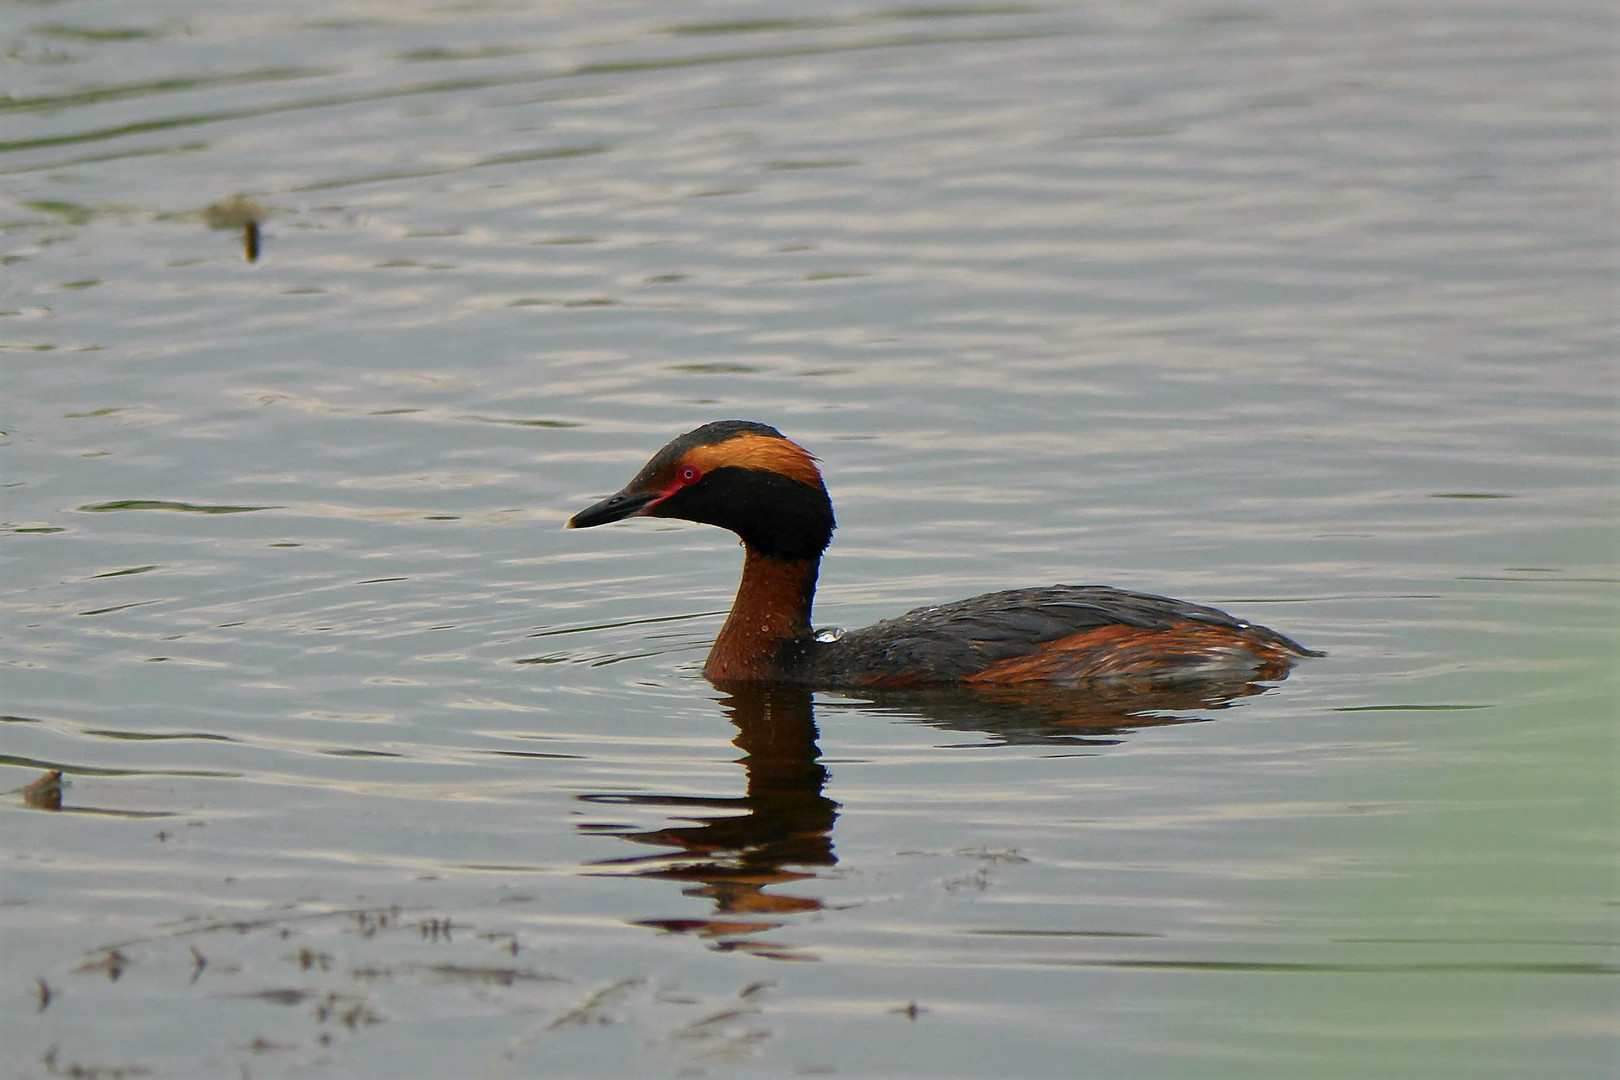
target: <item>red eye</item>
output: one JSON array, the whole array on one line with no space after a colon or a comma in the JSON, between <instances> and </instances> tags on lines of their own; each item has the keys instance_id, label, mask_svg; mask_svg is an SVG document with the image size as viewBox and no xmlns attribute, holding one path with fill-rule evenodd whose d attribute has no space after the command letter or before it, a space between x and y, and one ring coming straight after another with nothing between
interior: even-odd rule
<instances>
[{"instance_id":1,"label":"red eye","mask_svg":"<svg viewBox=\"0 0 1620 1080\"><path fill-rule=\"evenodd\" d=\"M684 486L689 486L697 482L702 476L701 470L694 466L688 464L681 467L678 472L678 480Z\"/></svg>"}]
</instances>

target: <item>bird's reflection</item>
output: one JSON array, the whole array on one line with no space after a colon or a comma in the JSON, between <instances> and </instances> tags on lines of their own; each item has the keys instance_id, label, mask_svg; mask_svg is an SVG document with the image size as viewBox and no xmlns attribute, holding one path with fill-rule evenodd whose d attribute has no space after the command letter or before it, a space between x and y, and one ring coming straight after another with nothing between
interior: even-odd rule
<instances>
[{"instance_id":1,"label":"bird's reflection","mask_svg":"<svg viewBox=\"0 0 1620 1080\"><path fill-rule=\"evenodd\" d=\"M714 902L710 917L635 919L635 923L662 931L699 934L717 948L782 959L814 959L790 946L766 942L757 936L824 906L806 887L836 862L832 833L839 805L823 793L830 774L821 762L813 700L809 689L722 685L722 707L735 726L747 786L739 798L605 793L580 796L589 803L667 808L689 823L648 830L617 824L581 824L580 831L617 837L660 850L592 863L599 873L619 873L689 883L682 893ZM1221 709L1268 688L1260 683L1159 683L1146 681L1075 687L1042 686L841 694L821 707L860 710L912 720L948 731L971 731L990 736L988 745L1031 744L1104 747L1119 743L1135 729L1208 719L1190 712Z\"/></svg>"},{"instance_id":2,"label":"bird's reflection","mask_svg":"<svg viewBox=\"0 0 1620 1080\"><path fill-rule=\"evenodd\" d=\"M804 689L738 688L720 703L739 731L733 743L741 751L746 780L745 794L734 798L643 795L583 795L592 802L682 808L691 824L646 831L611 827L583 828L664 849L657 852L596 863L602 869L628 870L641 876L693 883L684 894L713 900L716 912L711 918L640 919L639 924L667 931L699 933L724 949L740 949L781 958L796 958L787 950L750 940L752 935L780 926L784 916L819 910L822 904L814 898L766 890L815 877L815 869L835 865L831 834L839 805L823 794L828 774L820 758L810 692Z\"/></svg>"},{"instance_id":3,"label":"bird's reflection","mask_svg":"<svg viewBox=\"0 0 1620 1080\"><path fill-rule=\"evenodd\" d=\"M972 745L1037 745L1106 746L1118 744L1134 731L1148 727L1193 723L1209 719L1189 712L1220 710L1270 689L1265 683L1241 680L1164 681L1146 677L1098 682L1079 687L1045 683L968 688L950 687L923 690L858 692L849 708L912 719L944 730L979 733L989 737Z\"/></svg>"}]
</instances>

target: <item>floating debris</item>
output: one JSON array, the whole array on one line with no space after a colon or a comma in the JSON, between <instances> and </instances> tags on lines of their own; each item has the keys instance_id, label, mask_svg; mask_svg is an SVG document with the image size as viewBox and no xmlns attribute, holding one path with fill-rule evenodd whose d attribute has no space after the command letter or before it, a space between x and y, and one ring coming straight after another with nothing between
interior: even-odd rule
<instances>
[{"instance_id":1,"label":"floating debris","mask_svg":"<svg viewBox=\"0 0 1620 1080\"><path fill-rule=\"evenodd\" d=\"M115 947L106 949L99 958L86 962L73 970L75 974L104 973L110 981L117 981L130 964L130 959Z\"/></svg>"},{"instance_id":2,"label":"floating debris","mask_svg":"<svg viewBox=\"0 0 1620 1080\"><path fill-rule=\"evenodd\" d=\"M61 770L51 770L20 790L25 804L36 808L50 810L60 810L62 806L62 792L65 785Z\"/></svg>"},{"instance_id":3,"label":"floating debris","mask_svg":"<svg viewBox=\"0 0 1620 1080\"><path fill-rule=\"evenodd\" d=\"M262 206L241 196L233 196L205 208L204 218L209 227L215 229L240 229L243 236L244 250L247 261L256 262L260 251L260 224L267 214Z\"/></svg>"}]
</instances>

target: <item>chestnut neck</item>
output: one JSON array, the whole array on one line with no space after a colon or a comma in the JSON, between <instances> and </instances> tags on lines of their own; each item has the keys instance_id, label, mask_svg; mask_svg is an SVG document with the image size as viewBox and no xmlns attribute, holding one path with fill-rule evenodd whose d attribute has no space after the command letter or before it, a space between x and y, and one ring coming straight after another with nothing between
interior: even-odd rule
<instances>
[{"instance_id":1,"label":"chestnut neck","mask_svg":"<svg viewBox=\"0 0 1620 1080\"><path fill-rule=\"evenodd\" d=\"M812 635L810 618L819 568L819 557L799 560L766 556L745 544L745 559L741 581L732 609L712 647L702 672L711 681L759 682L781 677L786 644L806 640Z\"/></svg>"}]
</instances>

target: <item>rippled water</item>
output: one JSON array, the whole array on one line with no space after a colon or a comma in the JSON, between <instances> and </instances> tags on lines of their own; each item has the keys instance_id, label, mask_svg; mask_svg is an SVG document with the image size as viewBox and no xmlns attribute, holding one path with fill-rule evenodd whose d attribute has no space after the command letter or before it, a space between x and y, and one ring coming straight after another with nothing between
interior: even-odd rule
<instances>
[{"instance_id":1,"label":"rippled water","mask_svg":"<svg viewBox=\"0 0 1620 1080\"><path fill-rule=\"evenodd\" d=\"M1612 15L1605 5L843 5L213 5L11 4L0 125L0 519L2 1055L10 1075L145 1075L1599 1076L1616 1062L1617 530ZM821 456L842 527L823 572L820 622L852 626L917 605L1012 585L1095 580L1223 605L1329 651L1268 692L1229 705L1134 701L1127 727L1067 702L719 694L697 674L740 562L725 534L666 522L564 533L568 515L621 484L668 437L720 416L771 421ZM265 209L258 261L204 210L235 194ZM58 769L65 789L24 789Z\"/></svg>"}]
</instances>

